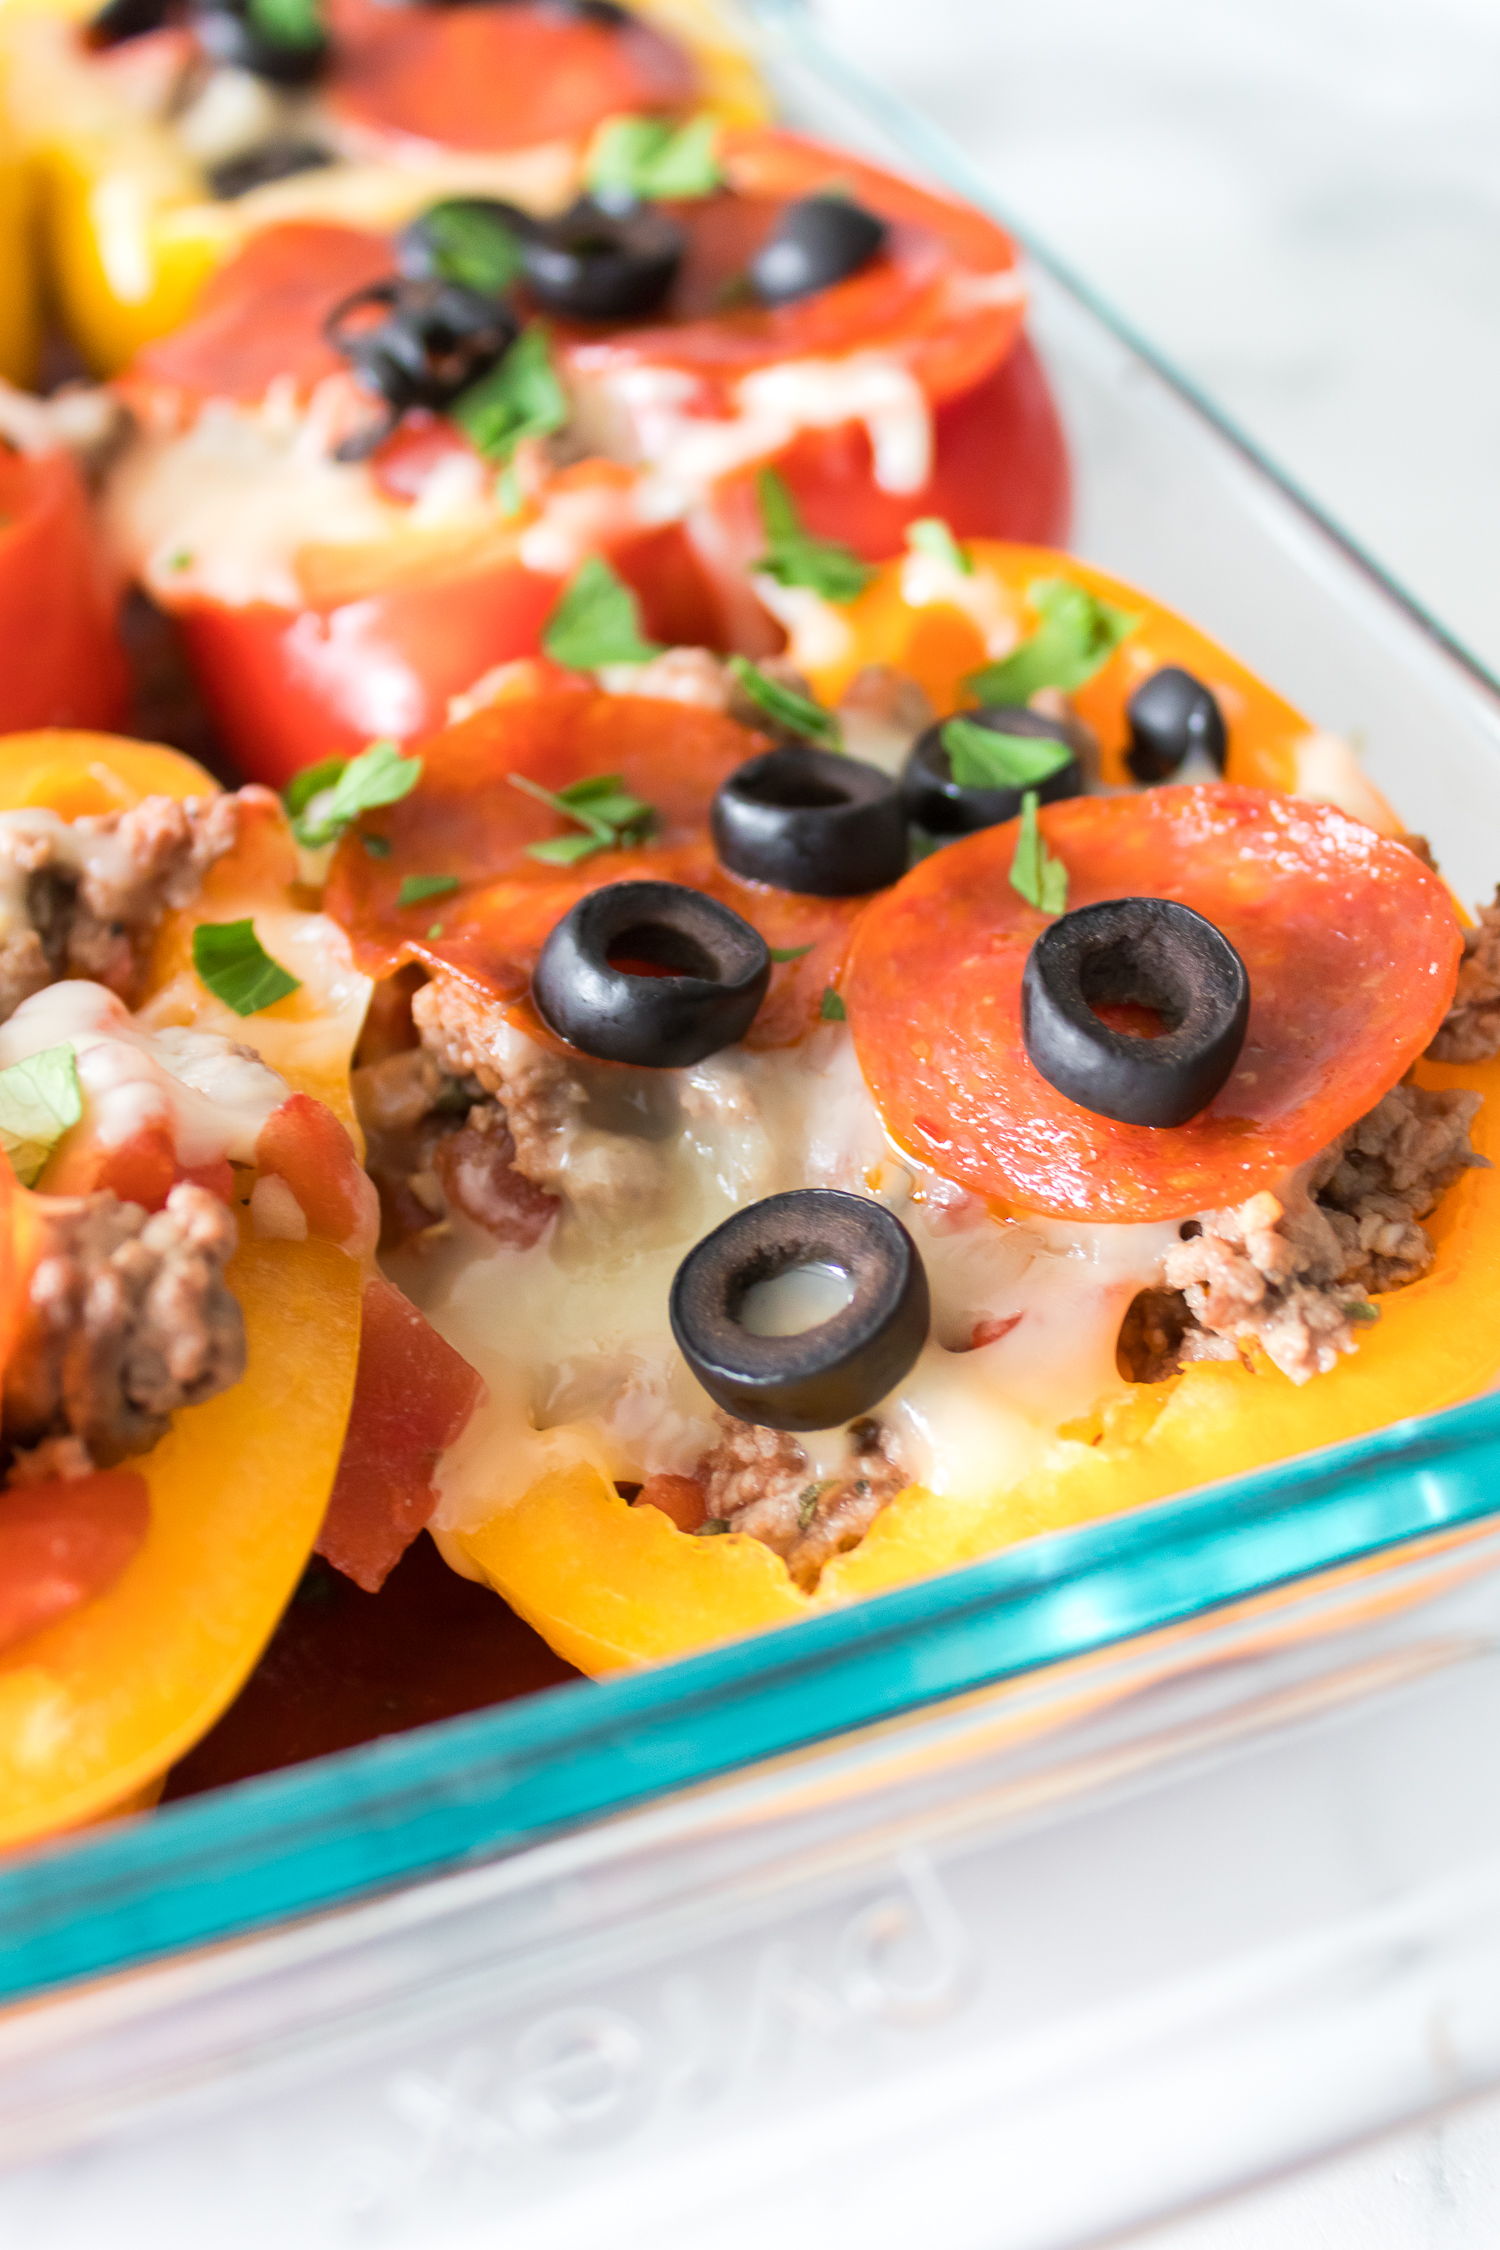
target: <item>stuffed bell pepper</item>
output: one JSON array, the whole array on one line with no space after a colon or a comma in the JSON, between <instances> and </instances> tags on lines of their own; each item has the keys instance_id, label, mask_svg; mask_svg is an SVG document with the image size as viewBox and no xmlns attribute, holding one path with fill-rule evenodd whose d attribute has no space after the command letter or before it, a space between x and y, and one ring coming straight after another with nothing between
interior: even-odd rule
<instances>
[{"instance_id":1,"label":"stuffed bell pepper","mask_svg":"<svg viewBox=\"0 0 1500 2250\"><path fill-rule=\"evenodd\" d=\"M430 209L394 239L322 225L264 232L208 286L195 319L140 354L120 386L138 427L109 484L109 524L122 563L178 621L225 740L249 772L270 780L375 736L419 736L503 664L571 644L559 605L581 570L605 563L639 598L643 635L660 643L771 652L819 604L851 601L911 523L936 512L968 532L1054 538L1067 512L1067 468L1057 418L1021 328L1024 296L1009 238L977 213L793 136L765 130L734 133L656 196L639 164L597 174L591 199L549 225L496 202L452 201Z\"/></svg>"},{"instance_id":2,"label":"stuffed bell pepper","mask_svg":"<svg viewBox=\"0 0 1500 2250\"><path fill-rule=\"evenodd\" d=\"M485 1395L423 1492L433 1533L453 1567L492 1585L569 1660L592 1671L669 1656L956 1565L1026 1535L1101 1515L1451 1403L1494 1380L1500 1347L1487 1307L1500 1231L1494 1095L1500 1086L1500 908L1467 929L1427 855L1335 742L1181 618L1060 554L961 541L936 520L842 614L837 668L676 651L570 672L539 664L504 696L422 746L416 787L345 835L324 898L377 986L355 1089L383 1213L382 1266L484 1382Z\"/></svg>"},{"instance_id":3,"label":"stuffed bell pepper","mask_svg":"<svg viewBox=\"0 0 1500 2250\"><path fill-rule=\"evenodd\" d=\"M106 375L188 315L207 278L264 226L318 219L385 231L443 196L511 198L540 213L560 209L576 194L581 158L607 121L628 118L636 141L679 163L722 121L747 122L765 111L755 71L711 0L643 0L629 9L606 0L488 0L434 5L353 0L106 0L102 8L12 5L2 27L8 115L32 162L62 316L93 370Z\"/></svg>"},{"instance_id":4,"label":"stuffed bell pepper","mask_svg":"<svg viewBox=\"0 0 1500 2250\"><path fill-rule=\"evenodd\" d=\"M0 1144L0 1347L6 1480L0 1495L0 1845L19 1844L151 1800L167 1766L213 1722L259 1656L324 1524L348 1422L375 1228L373 1197L349 1131L348 1063L370 992L336 926L307 907L282 809L259 789L227 794L176 752L100 735L45 731L0 740Z\"/></svg>"}]
</instances>

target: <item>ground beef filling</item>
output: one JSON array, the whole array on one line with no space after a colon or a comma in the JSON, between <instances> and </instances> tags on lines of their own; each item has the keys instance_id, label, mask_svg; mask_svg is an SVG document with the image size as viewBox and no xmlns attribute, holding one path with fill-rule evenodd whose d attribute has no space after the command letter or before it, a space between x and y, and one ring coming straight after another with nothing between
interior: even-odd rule
<instances>
[{"instance_id":1,"label":"ground beef filling","mask_svg":"<svg viewBox=\"0 0 1500 2250\"><path fill-rule=\"evenodd\" d=\"M3 1385L3 1437L12 1454L13 1483L82 1474L147 1450L164 1434L177 1408L202 1402L237 1383L245 1368L242 1313L223 1276L238 1239L234 1216L217 1196L186 1182L173 1188L162 1211L150 1213L111 1194L38 1199L37 1212L44 1236Z\"/></svg>"},{"instance_id":2,"label":"ground beef filling","mask_svg":"<svg viewBox=\"0 0 1500 2250\"><path fill-rule=\"evenodd\" d=\"M1469 1063L1492 1058L1500 1049L1500 890L1494 903L1480 910L1479 922L1464 933L1464 948L1453 1005L1429 1048L1433 1060L1449 1063Z\"/></svg>"},{"instance_id":3,"label":"ground beef filling","mask_svg":"<svg viewBox=\"0 0 1500 2250\"><path fill-rule=\"evenodd\" d=\"M1264 1190L1235 1209L1205 1214L1164 1258L1163 1286L1137 1296L1121 1329L1120 1370L1133 1381L1156 1382L1197 1360L1240 1358L1256 1345L1295 1383L1331 1370L1340 1354L1354 1350L1359 1328L1379 1316L1369 1297L1417 1280L1433 1263L1434 1245L1420 1223L1464 1170L1485 1162L1471 1147L1468 1133L1482 1096L1466 1090L1430 1091L1404 1082L1296 1176L1280 1197Z\"/></svg>"},{"instance_id":4,"label":"ground beef filling","mask_svg":"<svg viewBox=\"0 0 1500 2250\"><path fill-rule=\"evenodd\" d=\"M813 1591L827 1562L858 1545L879 1511L911 1481L892 1455L889 1436L873 1418L856 1421L847 1431L848 1459L833 1476L817 1477L801 1444L788 1432L742 1422L718 1411L719 1442L702 1461L693 1480L701 1496L701 1534L736 1532L751 1535L784 1557L794 1582L805 1591ZM649 1503L654 1498L650 1482L640 1497Z\"/></svg>"},{"instance_id":5,"label":"ground beef filling","mask_svg":"<svg viewBox=\"0 0 1500 2250\"><path fill-rule=\"evenodd\" d=\"M265 791L249 790L184 802L153 796L127 812L65 823L20 814L0 818L0 880L21 888L25 912L13 913L0 946L0 1021L7 1020L22 1001L63 976L88 978L132 1001L147 943L165 911L186 906L196 896L205 874L237 841L241 806L248 799L272 801Z\"/></svg>"}]
</instances>

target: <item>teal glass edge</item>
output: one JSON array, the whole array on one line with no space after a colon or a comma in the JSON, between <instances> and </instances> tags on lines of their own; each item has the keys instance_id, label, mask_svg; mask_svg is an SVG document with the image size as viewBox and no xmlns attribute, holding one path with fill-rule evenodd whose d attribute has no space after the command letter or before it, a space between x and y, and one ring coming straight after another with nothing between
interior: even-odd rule
<instances>
[{"instance_id":1,"label":"teal glass edge","mask_svg":"<svg viewBox=\"0 0 1500 2250\"><path fill-rule=\"evenodd\" d=\"M1500 1511L1500 1397L1493 1396L1141 1509L1036 1538L964 1569L650 1671L574 1685L225 1789L83 1839L37 1849L0 1870L0 1998L10 2000L263 1928L481 1860L755 1762L1149 1632L1434 1531L1477 1523Z\"/></svg>"}]
</instances>

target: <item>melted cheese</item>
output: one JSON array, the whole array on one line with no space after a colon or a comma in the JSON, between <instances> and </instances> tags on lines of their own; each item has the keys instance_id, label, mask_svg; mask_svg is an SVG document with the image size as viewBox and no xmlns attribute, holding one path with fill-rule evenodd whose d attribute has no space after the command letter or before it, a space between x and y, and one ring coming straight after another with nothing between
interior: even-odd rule
<instances>
[{"instance_id":1,"label":"melted cheese","mask_svg":"<svg viewBox=\"0 0 1500 2250\"><path fill-rule=\"evenodd\" d=\"M52 985L23 1001L0 1031L0 1069L67 1042L75 1049L84 1115L73 1133L81 1140L114 1148L159 1125L168 1126L179 1164L191 1170L223 1161L251 1164L260 1129L289 1094L285 1080L224 1035L191 1027L143 1028L114 994L98 984L70 979Z\"/></svg>"},{"instance_id":2,"label":"melted cheese","mask_svg":"<svg viewBox=\"0 0 1500 2250\"><path fill-rule=\"evenodd\" d=\"M1120 1383L1114 1357L1120 1322L1135 1292L1155 1280L1176 1225L1114 1227L994 1219L979 1202L893 1155L860 1075L847 1028L826 1026L799 1049L759 1055L732 1048L690 1071L652 1074L634 1134L581 1134L578 1157L597 1188L602 1140L629 1157L629 1188L609 1215L596 1194L525 1252L504 1248L459 1218L438 1245L395 1259L394 1275L487 1381L489 1398L439 1467L438 1532L472 1531L550 1468L585 1460L617 1479L693 1470L718 1437L711 1403L687 1370L671 1339L666 1305L673 1275L686 1252L735 1208L786 1188L827 1184L874 1195L899 1213L924 1258L933 1300L933 1334L908 1376L875 1411L892 1428L908 1473L934 1490L979 1494L1009 1485L1069 1419L1086 1413ZM801 1439L820 1475L848 1464L842 1428ZM802 1324L809 1311L808 1281L791 1278L765 1317ZM968 1349L979 1321L1004 1332L977 1350Z\"/></svg>"}]
</instances>

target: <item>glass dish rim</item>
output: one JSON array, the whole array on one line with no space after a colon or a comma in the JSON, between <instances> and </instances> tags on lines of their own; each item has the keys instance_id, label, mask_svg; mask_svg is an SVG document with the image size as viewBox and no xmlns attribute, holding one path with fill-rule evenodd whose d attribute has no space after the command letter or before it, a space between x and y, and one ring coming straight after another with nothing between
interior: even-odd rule
<instances>
[{"instance_id":1,"label":"glass dish rim","mask_svg":"<svg viewBox=\"0 0 1500 2250\"><path fill-rule=\"evenodd\" d=\"M1238 1601L1500 1514L1500 1394L1493 1394L1127 1511L1035 1537L947 1573L649 1670L567 1685L183 1800L141 1819L49 1841L0 1860L0 2005L244 1935L452 1871L785 1754L1222 1609ZM1052 283L1120 343L1488 695L1500 697L1500 682L1097 294L1001 208L990 187L943 135L824 39L801 0L748 0L750 15L933 175L1001 219Z\"/></svg>"}]
</instances>

